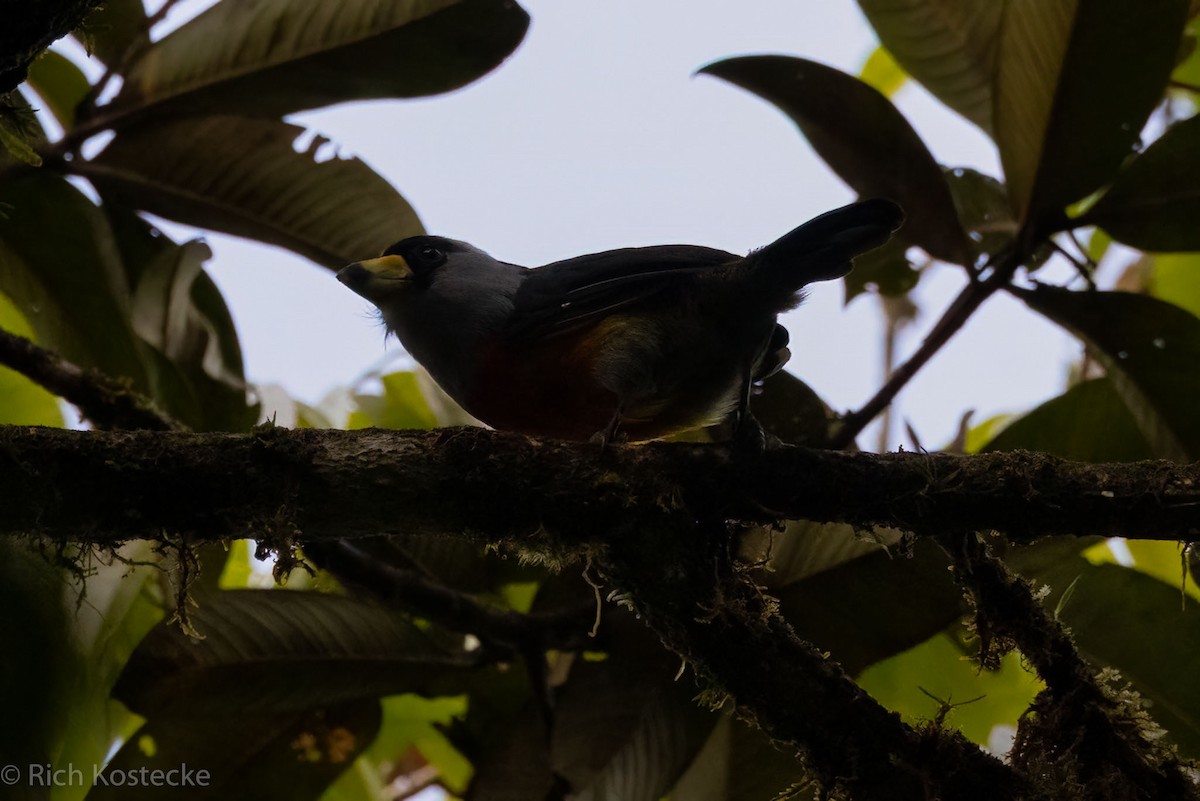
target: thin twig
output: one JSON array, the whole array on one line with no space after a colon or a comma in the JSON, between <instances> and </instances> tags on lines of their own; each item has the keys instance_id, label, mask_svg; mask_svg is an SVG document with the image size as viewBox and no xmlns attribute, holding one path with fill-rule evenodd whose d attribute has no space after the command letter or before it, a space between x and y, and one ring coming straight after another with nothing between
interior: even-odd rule
<instances>
[{"instance_id":1,"label":"thin twig","mask_svg":"<svg viewBox=\"0 0 1200 801\"><path fill-rule=\"evenodd\" d=\"M25 338L0 329L0 364L22 374L49 391L75 405L83 416L98 428L107 430L134 429L163 431L170 430L184 430L183 426L155 407L153 402L126 386L94 370L85 369L38 345Z\"/></svg>"},{"instance_id":2,"label":"thin twig","mask_svg":"<svg viewBox=\"0 0 1200 801\"><path fill-rule=\"evenodd\" d=\"M925 364L940 350L961 327L976 309L1010 279L1012 270L998 270L985 281L969 283L958 295L932 329L916 352L903 364L896 368L889 378L871 399L858 410L847 415L842 420L840 426L830 438L829 447L833 449L843 449L849 446L867 425L894 400L896 396Z\"/></svg>"}]
</instances>

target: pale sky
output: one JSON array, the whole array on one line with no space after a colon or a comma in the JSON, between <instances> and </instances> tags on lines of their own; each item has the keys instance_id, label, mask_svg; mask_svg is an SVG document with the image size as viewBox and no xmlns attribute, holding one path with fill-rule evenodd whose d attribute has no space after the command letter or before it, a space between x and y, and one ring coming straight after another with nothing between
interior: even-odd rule
<instances>
[{"instance_id":1,"label":"pale sky","mask_svg":"<svg viewBox=\"0 0 1200 801\"><path fill-rule=\"evenodd\" d=\"M716 79L691 75L710 61L742 54L783 53L812 58L856 74L874 46L873 35L851 0L637 0L524 0L533 22L525 41L501 68L457 93L414 101L374 101L297 115L291 119L333 138L345 154L358 155L394 184L415 207L430 232L470 241L505 261L534 265L587 252L633 245L694 243L742 253L767 243L809 218L853 199L853 194L822 163L788 119L764 101ZM339 285L330 273L278 249L217 235L206 235L216 255L208 270L223 290L239 328L251 381L280 384L310 404L361 374L385 355L383 336L368 304ZM994 298L900 396L898 420L909 419L928 448L950 440L963 410L977 409L976 422L996 413L1023 410L1061 391L1076 344L1007 296ZM813 286L807 304L784 318L793 340L790 368L840 411L857 408L881 383L881 319L875 298L861 297L844 309L840 281ZM986 137L910 83L895 99L941 163L999 174L995 151ZM963 283L957 268L938 267L916 293L923 315L900 343L899 356L907 356ZM891 446L909 443L896 426ZM401 353L393 339L386 353Z\"/></svg>"}]
</instances>

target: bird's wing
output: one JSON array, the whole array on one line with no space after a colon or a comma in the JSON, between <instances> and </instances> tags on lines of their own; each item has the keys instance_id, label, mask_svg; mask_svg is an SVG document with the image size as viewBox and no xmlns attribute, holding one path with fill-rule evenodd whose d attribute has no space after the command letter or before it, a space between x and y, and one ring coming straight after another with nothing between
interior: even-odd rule
<instances>
[{"instance_id":1,"label":"bird's wing","mask_svg":"<svg viewBox=\"0 0 1200 801\"><path fill-rule=\"evenodd\" d=\"M737 259L735 255L724 251L696 246L671 245L622 249L587 255L549 264L529 271L514 298L514 310L505 334L514 339L532 339L560 334L613 312L650 299L671 288L684 285L699 273Z\"/></svg>"}]
</instances>

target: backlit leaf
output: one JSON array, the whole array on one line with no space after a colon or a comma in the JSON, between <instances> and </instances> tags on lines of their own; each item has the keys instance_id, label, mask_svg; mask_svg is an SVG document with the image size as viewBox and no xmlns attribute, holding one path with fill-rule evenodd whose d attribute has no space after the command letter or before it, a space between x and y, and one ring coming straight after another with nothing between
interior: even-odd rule
<instances>
[{"instance_id":1,"label":"backlit leaf","mask_svg":"<svg viewBox=\"0 0 1200 801\"><path fill-rule=\"evenodd\" d=\"M528 25L528 16L514 0L353 0L331 3L320 0L264 0L255 3L225 2L217 4L149 48L128 69L123 87L112 103L97 110L93 127L107 127L131 115L169 111L175 114L238 113L273 116L355 100L390 97L418 97L457 89L493 69L519 44Z\"/></svg>"},{"instance_id":2,"label":"backlit leaf","mask_svg":"<svg viewBox=\"0 0 1200 801\"><path fill-rule=\"evenodd\" d=\"M860 6L882 43L906 72L922 84L944 103L986 131L990 131L993 110L992 87L995 65L995 54L1004 4L995 0L858 0Z\"/></svg>"},{"instance_id":3,"label":"backlit leaf","mask_svg":"<svg viewBox=\"0 0 1200 801\"><path fill-rule=\"evenodd\" d=\"M331 268L377 254L394 241L423 231L412 208L386 181L360 160L335 157L317 163L313 156L328 141L317 137L300 153L293 145L305 129L279 121L223 115L152 122L122 131L94 160L74 165L76 170L90 179L107 198L182 222L282 246Z\"/></svg>"}]
</instances>

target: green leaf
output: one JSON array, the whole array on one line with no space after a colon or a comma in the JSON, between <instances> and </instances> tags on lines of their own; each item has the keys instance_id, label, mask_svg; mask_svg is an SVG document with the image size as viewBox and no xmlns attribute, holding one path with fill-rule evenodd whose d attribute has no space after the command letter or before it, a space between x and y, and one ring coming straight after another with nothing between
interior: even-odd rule
<instances>
[{"instance_id":1,"label":"green leaf","mask_svg":"<svg viewBox=\"0 0 1200 801\"><path fill-rule=\"evenodd\" d=\"M1184 460L1200 457L1200 415L1195 414L1195 398L1200 397L1200 319L1173 305L1150 297L1122 292L1075 292L1041 285L1033 290L1013 290L1015 294L1037 312L1074 332L1093 348L1094 355L1105 367L1116 391L1124 400L1157 457Z\"/></svg>"},{"instance_id":2,"label":"green leaf","mask_svg":"<svg viewBox=\"0 0 1200 801\"><path fill-rule=\"evenodd\" d=\"M1153 296L1182 308L1200 318L1200 256L1193 254L1160 254L1154 257L1150 281L1150 291Z\"/></svg>"},{"instance_id":3,"label":"green leaf","mask_svg":"<svg viewBox=\"0 0 1200 801\"><path fill-rule=\"evenodd\" d=\"M129 206L193 225L234 234L285 247L330 268L382 252L388 244L423 231L410 205L381 177L358 158L314 161L315 153L327 140L317 137L303 153L292 147L305 129L277 121L224 115L153 122L122 131L94 160L73 166L95 184L103 195Z\"/></svg>"},{"instance_id":4,"label":"green leaf","mask_svg":"<svg viewBox=\"0 0 1200 801\"><path fill-rule=\"evenodd\" d=\"M36 425L62 427L64 422L56 397L23 375L0 365L0 424L13 425ZM24 316L6 296L0 293L0 330L22 337L32 338L33 334Z\"/></svg>"},{"instance_id":5,"label":"green leaf","mask_svg":"<svg viewBox=\"0 0 1200 801\"><path fill-rule=\"evenodd\" d=\"M1096 462L1128 462L1153 458L1154 454L1129 408L1110 380L1105 378L1091 380L1075 385L1062 395L1048 401L1007 425L983 447L983 451L1035 450L1074 460Z\"/></svg>"},{"instance_id":6,"label":"green leaf","mask_svg":"<svg viewBox=\"0 0 1200 801\"><path fill-rule=\"evenodd\" d=\"M992 97L996 47L1005 4L994 0L857 0L861 8L883 44L904 70L944 103L986 131L991 132L993 107Z\"/></svg>"},{"instance_id":7,"label":"green leaf","mask_svg":"<svg viewBox=\"0 0 1200 801\"><path fill-rule=\"evenodd\" d=\"M519 44L528 25L528 14L513 0L351 0L333 4L317 0L265 0L254 3L219 3L146 50L127 71L122 89L112 103L99 109L93 127L125 126L121 119L150 112L179 114L242 113L272 117L347 101L391 97L418 97L454 90L482 76L502 62Z\"/></svg>"},{"instance_id":8,"label":"green leaf","mask_svg":"<svg viewBox=\"0 0 1200 801\"><path fill-rule=\"evenodd\" d=\"M1134 6L1122 0L1011 0L1006 4L997 60L994 128L1015 214L1038 235L1059 221L1065 207L1106 184L1132 150L1151 111L1162 97L1178 49L1187 10L1187 0L1151 0Z\"/></svg>"},{"instance_id":9,"label":"green leaf","mask_svg":"<svg viewBox=\"0 0 1200 801\"><path fill-rule=\"evenodd\" d=\"M55 118L63 128L68 130L73 127L75 119L75 109L88 93L91 86L86 76L70 59L53 50L45 50L30 66L27 81L47 105Z\"/></svg>"},{"instance_id":10,"label":"green leaf","mask_svg":"<svg viewBox=\"0 0 1200 801\"><path fill-rule=\"evenodd\" d=\"M436 643L433 638L387 609L338 596L306 591L244 590L224 592L192 613L192 624L205 639L195 641L172 625L162 624L148 635L124 669L113 694L135 712L154 719L177 715L217 717L252 712L267 714L311 709L404 692L430 693L474 664L471 655Z\"/></svg>"},{"instance_id":11,"label":"green leaf","mask_svg":"<svg viewBox=\"0 0 1200 801\"><path fill-rule=\"evenodd\" d=\"M128 285L113 234L102 212L62 177L47 171L29 171L8 176L0 185L0 207L7 211L0 219L0 291L10 297L29 322L38 342L81 366L97 368L113 378L130 380L136 388L148 392L149 386L141 348L130 323L130 301Z\"/></svg>"},{"instance_id":12,"label":"green leaf","mask_svg":"<svg viewBox=\"0 0 1200 801\"><path fill-rule=\"evenodd\" d=\"M981 670L977 664L963 658L963 651L949 634L941 634L911 650L870 668L859 678L859 684L886 707L899 712L910 723L935 719L941 705L929 695L954 706L947 716L947 724L977 744L986 745L992 729L998 725L1015 726L1042 686L1036 677L1022 666L1020 654L1011 653L1004 657L1000 669L992 671Z\"/></svg>"},{"instance_id":13,"label":"green leaf","mask_svg":"<svg viewBox=\"0 0 1200 801\"><path fill-rule=\"evenodd\" d=\"M887 197L902 205L907 219L898 236L921 247L939 259L961 264L970 263L971 247L956 218L953 204L943 173L916 132L886 97L860 80L835 69L807 60L783 56L748 56L715 62L699 70L745 89L776 105L797 124L814 149L844 181L863 197Z\"/></svg>"},{"instance_id":14,"label":"green leaf","mask_svg":"<svg viewBox=\"0 0 1200 801\"><path fill-rule=\"evenodd\" d=\"M375 738L381 723L380 703L367 699L314 710L271 714L233 714L228 718L161 717L149 721L113 756L86 801L165 801L182 796L197 801L256 801L269 798L293 801L317 801L331 784ZM155 770L162 771L163 785L130 785L130 777L151 776ZM181 771L185 765L190 772L187 786L182 773L173 774L178 783L170 785L171 771Z\"/></svg>"},{"instance_id":15,"label":"green leaf","mask_svg":"<svg viewBox=\"0 0 1200 801\"><path fill-rule=\"evenodd\" d=\"M143 0L105 0L102 4L85 19L82 28L82 39L91 52L107 65L115 67L131 47L149 46L148 25Z\"/></svg>"},{"instance_id":16,"label":"green leaf","mask_svg":"<svg viewBox=\"0 0 1200 801\"><path fill-rule=\"evenodd\" d=\"M907 74L885 47L880 46L873 51L864 64L858 77L864 82L874 88L886 97L890 99L902 88L909 78Z\"/></svg>"},{"instance_id":17,"label":"green leaf","mask_svg":"<svg viewBox=\"0 0 1200 801\"><path fill-rule=\"evenodd\" d=\"M357 410L351 413L347 428L352 430L368 427L395 429L430 429L436 427L438 422L426 399L416 375L411 370L382 375L383 395L356 394L352 397Z\"/></svg>"},{"instance_id":18,"label":"green leaf","mask_svg":"<svg viewBox=\"0 0 1200 801\"><path fill-rule=\"evenodd\" d=\"M1110 188L1091 209L1074 222L1080 225L1099 225L1119 242L1148 251L1200 251L1200 188L1200 115L1174 125L1118 173Z\"/></svg>"},{"instance_id":19,"label":"green leaf","mask_svg":"<svg viewBox=\"0 0 1200 801\"><path fill-rule=\"evenodd\" d=\"M1037 584L1047 584L1054 590L1042 603L1053 610L1068 587L1075 584L1071 598L1062 607L1060 617L1070 629L1076 645L1089 659L1116 668L1150 703L1146 710L1168 733L1185 757L1200 757L1200 684L1194 681L1195 669L1200 659L1200 621L1194 609L1182 609L1179 586L1163 583L1139 571L1110 564L1093 565L1081 557L1061 561L1032 577Z\"/></svg>"}]
</instances>

